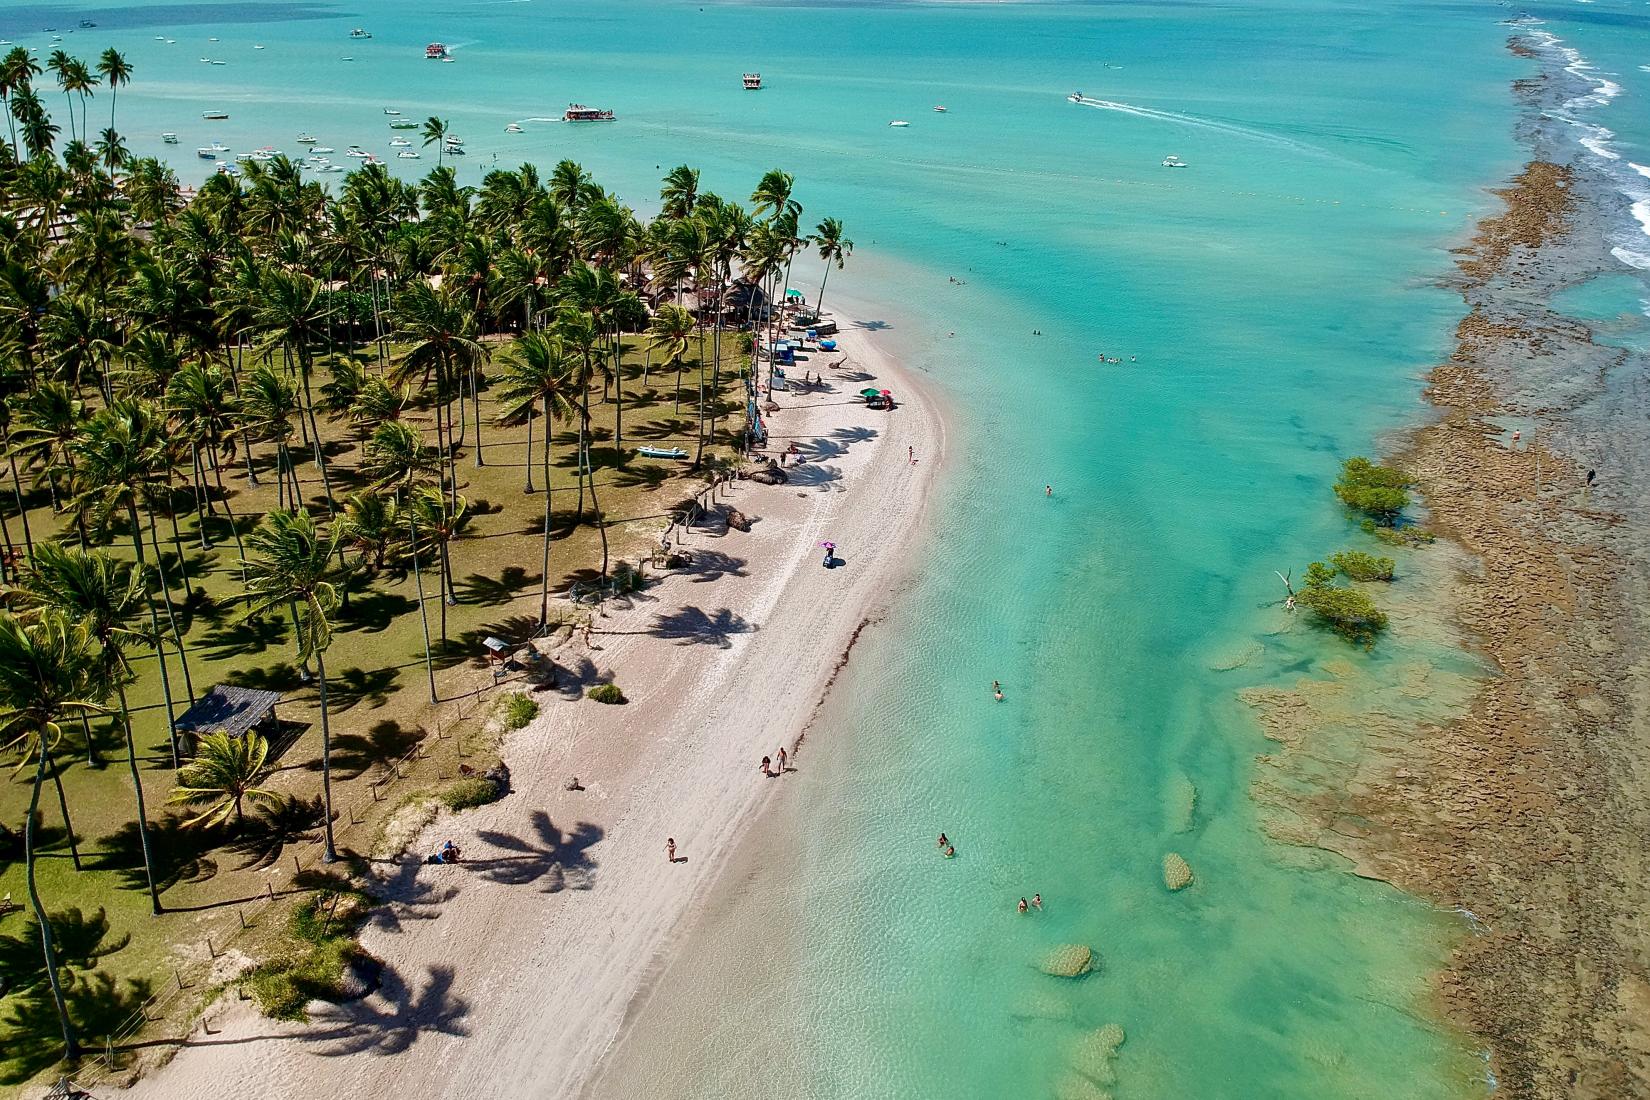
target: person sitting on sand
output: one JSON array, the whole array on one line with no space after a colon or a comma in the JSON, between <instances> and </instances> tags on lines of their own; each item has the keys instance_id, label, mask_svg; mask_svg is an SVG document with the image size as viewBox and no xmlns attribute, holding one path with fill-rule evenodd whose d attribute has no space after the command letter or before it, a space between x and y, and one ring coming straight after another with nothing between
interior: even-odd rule
<instances>
[{"instance_id":1,"label":"person sitting on sand","mask_svg":"<svg viewBox=\"0 0 1650 1100\"><path fill-rule=\"evenodd\" d=\"M1028 901L1023 897L1019 900L1018 907L1018 911L1021 915L1028 913Z\"/></svg>"},{"instance_id":2,"label":"person sitting on sand","mask_svg":"<svg viewBox=\"0 0 1650 1100\"><path fill-rule=\"evenodd\" d=\"M450 839L445 842L438 855L438 862L445 864L458 863L460 856L460 851Z\"/></svg>"}]
</instances>

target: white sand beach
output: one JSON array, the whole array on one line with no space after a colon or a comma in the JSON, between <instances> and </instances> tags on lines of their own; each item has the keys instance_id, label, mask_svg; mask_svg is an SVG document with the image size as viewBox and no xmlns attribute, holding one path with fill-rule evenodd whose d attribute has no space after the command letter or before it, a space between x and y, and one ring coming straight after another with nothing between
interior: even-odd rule
<instances>
[{"instance_id":1,"label":"white sand beach","mask_svg":"<svg viewBox=\"0 0 1650 1100\"><path fill-rule=\"evenodd\" d=\"M942 464L945 428L933 398L890 361L876 334L846 323L840 352L815 355L792 372L823 371L826 390L774 393L771 449L797 444L807 459L784 487L736 481L723 499L756 521L749 533L690 533L683 541L695 564L652 585L630 608L600 618L589 649L578 639L554 653L559 665L615 678L631 703L607 707L552 691L541 692L542 714L504 746L516 790L501 802L432 824L400 864L383 866L380 891L389 903L363 935L364 946L387 964L383 989L351 1005L313 1005L310 1024L279 1024L260 1018L247 1003L225 997L167 1066L152 1072L124 1095L182 1100L237 1094L264 1097L555 1097L576 1094L611 1047L629 1008L659 970L754 816L772 799L784 799L793 777L763 778L758 762L783 747L793 752L859 629L891 598L919 540L934 474ZM868 409L854 394L872 381L902 399L893 413ZM417 858L450 837L465 853L457 866L423 866ZM819 542L837 543L840 566L824 569ZM666 837L675 837L680 862L666 862ZM563 789L575 775L585 790Z\"/></svg>"}]
</instances>

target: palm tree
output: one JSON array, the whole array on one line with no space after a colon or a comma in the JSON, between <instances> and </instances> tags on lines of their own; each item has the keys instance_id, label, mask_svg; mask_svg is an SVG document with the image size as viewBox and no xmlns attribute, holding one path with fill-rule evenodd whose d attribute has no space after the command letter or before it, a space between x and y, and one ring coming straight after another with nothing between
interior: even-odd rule
<instances>
[{"instance_id":1,"label":"palm tree","mask_svg":"<svg viewBox=\"0 0 1650 1100\"><path fill-rule=\"evenodd\" d=\"M53 51L48 59L46 67L55 77L59 87L64 93L66 102L70 108L69 113L71 141L76 134L75 121L71 96L74 79L73 65L75 60L62 49L58 48Z\"/></svg>"},{"instance_id":2,"label":"palm tree","mask_svg":"<svg viewBox=\"0 0 1650 1100\"><path fill-rule=\"evenodd\" d=\"M423 144L426 148L433 144L438 146L438 167L442 166L448 131L448 122L432 115L426 121L422 129Z\"/></svg>"},{"instance_id":3,"label":"palm tree","mask_svg":"<svg viewBox=\"0 0 1650 1100\"><path fill-rule=\"evenodd\" d=\"M80 1045L65 1002L51 925L37 889L35 839L39 800L50 763L51 749L62 738L61 722L68 716L98 712L99 679L94 639L84 625L73 625L61 614L49 613L27 627L11 613L0 612L0 743L19 749L25 764L32 755L36 766L25 823L25 856L27 892L39 926L46 973L64 1039L66 1060L78 1057Z\"/></svg>"},{"instance_id":4,"label":"palm tree","mask_svg":"<svg viewBox=\"0 0 1650 1100\"><path fill-rule=\"evenodd\" d=\"M676 368L675 408L679 413L681 390L682 360L690 348L690 341L695 329L695 322L691 313L680 306L665 304L659 307L650 324L650 345L665 361Z\"/></svg>"},{"instance_id":5,"label":"palm tree","mask_svg":"<svg viewBox=\"0 0 1650 1100\"><path fill-rule=\"evenodd\" d=\"M339 536L344 545L359 554L359 565L374 574L382 570L391 551L401 539L399 509L393 497L370 491L353 493L347 500L337 522Z\"/></svg>"},{"instance_id":6,"label":"palm tree","mask_svg":"<svg viewBox=\"0 0 1650 1100\"><path fill-rule=\"evenodd\" d=\"M324 654L332 639L331 613L338 606L338 595L331 578L336 535L318 528L306 509L295 512L278 510L269 513L248 538L253 556L247 560L247 617L254 617L275 608L293 607L296 629L296 645L301 665L313 657L316 663L322 731L322 771L325 814L325 861L337 860L332 824L330 734L327 682Z\"/></svg>"},{"instance_id":7,"label":"palm tree","mask_svg":"<svg viewBox=\"0 0 1650 1100\"><path fill-rule=\"evenodd\" d=\"M223 825L232 818L237 825L243 820L243 801L247 799L270 805L279 804L279 796L258 786L265 773L269 744L261 734L250 730L238 738L222 730L210 733L198 739L196 755L179 773L179 781L168 801L173 805L206 806L203 811L184 822L186 827Z\"/></svg>"},{"instance_id":8,"label":"palm tree","mask_svg":"<svg viewBox=\"0 0 1650 1100\"><path fill-rule=\"evenodd\" d=\"M672 169L664 179L660 195L662 202L661 217L671 221L686 219L693 215L698 199L700 173L686 165L681 165Z\"/></svg>"},{"instance_id":9,"label":"palm tree","mask_svg":"<svg viewBox=\"0 0 1650 1100\"><path fill-rule=\"evenodd\" d=\"M134 551L140 572L147 564L138 512L139 503L149 504L165 445L164 422L147 403L123 398L96 413L71 448L78 461L82 488L75 505L88 511L100 529L118 515L124 515L130 528ZM152 599L149 603L152 632L162 683L174 759L176 765L177 737L163 639ZM192 681L182 636L169 598L163 560L156 551L164 602L185 678L186 692L193 703Z\"/></svg>"},{"instance_id":10,"label":"palm tree","mask_svg":"<svg viewBox=\"0 0 1650 1100\"><path fill-rule=\"evenodd\" d=\"M126 649L131 643L156 644L152 629L140 626L147 599L146 585L138 569L104 551L73 551L54 543L43 543L17 589L25 618L42 613L57 614L82 625L100 649L96 657L99 675L116 693L137 809L137 824L153 914L162 913L154 867L144 798L125 688L135 678Z\"/></svg>"},{"instance_id":11,"label":"palm tree","mask_svg":"<svg viewBox=\"0 0 1650 1100\"><path fill-rule=\"evenodd\" d=\"M133 69L121 53L111 47L104 50L97 63L97 72L103 76L111 91L110 131L115 128L115 111L119 87L129 84Z\"/></svg>"},{"instance_id":12,"label":"palm tree","mask_svg":"<svg viewBox=\"0 0 1650 1100\"><path fill-rule=\"evenodd\" d=\"M815 246L825 266L818 299L815 304L815 313L822 313L824 292L829 273L833 264L839 270L843 268L847 257L852 254L854 243L843 236L843 226L840 220L833 218L824 218L816 228Z\"/></svg>"},{"instance_id":13,"label":"palm tree","mask_svg":"<svg viewBox=\"0 0 1650 1100\"><path fill-rule=\"evenodd\" d=\"M374 490L393 489L397 495L437 475L441 468L439 456L424 444L422 436L416 427L402 421L386 421L378 426L363 446L362 471L370 480Z\"/></svg>"},{"instance_id":14,"label":"palm tree","mask_svg":"<svg viewBox=\"0 0 1650 1100\"><path fill-rule=\"evenodd\" d=\"M9 131L14 157L18 156L19 151L15 122L23 120L14 110L12 95L28 88L33 77L40 75L42 70L26 47L14 46L0 61L0 102L6 111Z\"/></svg>"},{"instance_id":15,"label":"palm tree","mask_svg":"<svg viewBox=\"0 0 1650 1100\"><path fill-rule=\"evenodd\" d=\"M390 378L396 385L433 374L436 381L437 446L447 464L453 467L453 490L456 494L456 457L452 436L450 401L453 381L488 356L486 348L475 339L475 317L466 299L446 284L438 291L421 279L397 297L393 308L397 337L411 345Z\"/></svg>"},{"instance_id":16,"label":"palm tree","mask_svg":"<svg viewBox=\"0 0 1650 1100\"><path fill-rule=\"evenodd\" d=\"M427 486L414 492L410 505L424 531L437 542L439 567L438 587L445 593L441 603L441 634L444 646L447 641L447 606L457 604L451 560L451 542L459 533L467 519L467 501L461 496L450 502L443 493ZM420 548L415 544L411 549L416 556Z\"/></svg>"},{"instance_id":17,"label":"palm tree","mask_svg":"<svg viewBox=\"0 0 1650 1100\"><path fill-rule=\"evenodd\" d=\"M266 363L252 371L241 388L240 403L240 424L248 439L277 444L276 471L278 487L278 506L287 506L289 496L291 507L301 507L301 489L290 457L289 442L294 432L293 421L301 412L295 388L289 380Z\"/></svg>"},{"instance_id":18,"label":"palm tree","mask_svg":"<svg viewBox=\"0 0 1650 1100\"><path fill-rule=\"evenodd\" d=\"M531 492L531 429L535 406L545 419L542 457L544 484L543 553L541 588L540 627L547 625L550 576L550 551L553 495L550 472L551 433L555 421L573 415L578 403L578 361L576 356L558 337L543 333L529 333L516 342L506 360L506 372L499 387L499 397L502 403L501 422L515 423L524 418L528 424L528 491Z\"/></svg>"},{"instance_id":19,"label":"palm tree","mask_svg":"<svg viewBox=\"0 0 1650 1100\"><path fill-rule=\"evenodd\" d=\"M267 273L253 316L254 327L264 336L256 351L265 355L277 349L282 351L289 369L296 365L301 380L304 398L300 413L306 417L314 461L320 471L329 514L334 510L329 477L314 411L310 382L312 362L311 348L318 341L331 313L322 302L320 281L304 273L276 269Z\"/></svg>"},{"instance_id":20,"label":"palm tree","mask_svg":"<svg viewBox=\"0 0 1650 1100\"><path fill-rule=\"evenodd\" d=\"M89 133L86 115L86 100L93 94L92 90L100 83L92 74L85 62L79 59L72 59L69 68L69 89L79 95L81 102L81 123L80 130L83 142Z\"/></svg>"}]
</instances>

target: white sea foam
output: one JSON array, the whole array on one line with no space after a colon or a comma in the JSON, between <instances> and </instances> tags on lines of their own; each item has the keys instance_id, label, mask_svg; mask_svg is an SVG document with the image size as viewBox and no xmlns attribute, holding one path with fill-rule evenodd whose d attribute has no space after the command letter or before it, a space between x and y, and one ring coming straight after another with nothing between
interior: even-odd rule
<instances>
[{"instance_id":1,"label":"white sea foam","mask_svg":"<svg viewBox=\"0 0 1650 1100\"><path fill-rule=\"evenodd\" d=\"M1623 263L1640 270L1650 271L1650 253L1637 252L1622 246L1616 246L1611 249L1612 254Z\"/></svg>"}]
</instances>

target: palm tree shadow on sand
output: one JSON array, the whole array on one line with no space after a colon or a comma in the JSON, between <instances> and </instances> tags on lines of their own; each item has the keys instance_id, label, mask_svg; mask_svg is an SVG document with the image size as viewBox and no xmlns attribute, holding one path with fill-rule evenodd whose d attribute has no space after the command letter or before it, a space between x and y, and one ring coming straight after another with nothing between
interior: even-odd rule
<instances>
[{"instance_id":1,"label":"palm tree shadow on sand","mask_svg":"<svg viewBox=\"0 0 1650 1100\"><path fill-rule=\"evenodd\" d=\"M354 1002L322 1005L312 1012L312 1025L296 1034L299 1040L315 1047L317 1053L327 1057L356 1054L396 1055L407 1050L424 1034L435 1033L464 1039L470 1033L463 1021L469 1012L469 1002L453 995L454 969L447 966L429 966L427 976L415 989L394 967L382 968L377 991Z\"/></svg>"}]
</instances>

